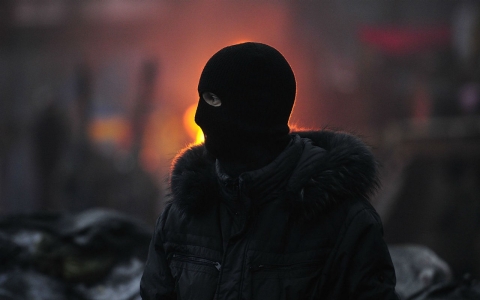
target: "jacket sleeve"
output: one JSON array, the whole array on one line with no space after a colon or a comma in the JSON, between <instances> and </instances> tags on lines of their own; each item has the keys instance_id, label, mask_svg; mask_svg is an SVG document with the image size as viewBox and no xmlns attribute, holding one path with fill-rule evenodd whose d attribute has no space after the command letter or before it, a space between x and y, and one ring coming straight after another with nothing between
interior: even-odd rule
<instances>
[{"instance_id":1,"label":"jacket sleeve","mask_svg":"<svg viewBox=\"0 0 480 300\"><path fill-rule=\"evenodd\" d=\"M341 255L337 265L339 272L338 286L333 290L337 293L348 293L348 295L338 295L331 299L352 299L356 300L379 299L398 300L399 298L395 291L395 287L396 281L395 272L388 248L383 238L383 227L379 216L373 209L364 209L355 216L347 228L340 251Z\"/></svg>"},{"instance_id":2,"label":"jacket sleeve","mask_svg":"<svg viewBox=\"0 0 480 300\"><path fill-rule=\"evenodd\" d=\"M162 237L163 219L166 214L165 210L161 217L157 221L150 245L146 264L140 284L140 293L143 300L159 300L176 299L174 291L174 280L169 269L163 245Z\"/></svg>"}]
</instances>

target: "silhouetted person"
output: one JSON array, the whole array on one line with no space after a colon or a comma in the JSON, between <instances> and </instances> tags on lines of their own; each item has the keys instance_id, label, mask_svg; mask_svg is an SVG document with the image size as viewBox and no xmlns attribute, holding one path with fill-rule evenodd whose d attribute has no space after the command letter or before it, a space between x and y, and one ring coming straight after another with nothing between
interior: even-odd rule
<instances>
[{"instance_id":1,"label":"silhouetted person","mask_svg":"<svg viewBox=\"0 0 480 300\"><path fill-rule=\"evenodd\" d=\"M293 72L285 58L275 48L259 43L245 43L227 47L216 53L207 63L201 75L198 90L200 97L195 119L205 134L205 143L182 151L174 161L171 177L171 199L157 222L141 284L142 299L398 299L395 293L395 275L391 259L382 235L382 226L379 216L367 200L377 185L376 165L372 154L362 142L351 135L326 131L290 132L288 122L296 94L296 84Z\"/></svg>"}]
</instances>

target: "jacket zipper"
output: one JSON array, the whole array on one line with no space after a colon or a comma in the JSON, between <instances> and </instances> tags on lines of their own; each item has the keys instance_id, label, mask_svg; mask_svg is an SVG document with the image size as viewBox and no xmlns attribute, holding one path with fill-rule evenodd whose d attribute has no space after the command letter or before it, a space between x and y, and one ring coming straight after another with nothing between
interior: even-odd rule
<instances>
[{"instance_id":1,"label":"jacket zipper","mask_svg":"<svg viewBox=\"0 0 480 300\"><path fill-rule=\"evenodd\" d=\"M234 201L236 201L240 199L240 179L238 178L231 184L232 186L232 188L235 193L234 197ZM220 290L220 284L222 280L223 272L220 272L215 293L214 300L218 299ZM234 214L238 215L238 212L234 211ZM223 258L225 258L226 250L223 255L224 255ZM225 187L229 188L229 186L225 185Z\"/></svg>"},{"instance_id":2,"label":"jacket zipper","mask_svg":"<svg viewBox=\"0 0 480 300\"><path fill-rule=\"evenodd\" d=\"M245 264L247 251L250 243L249 234L252 231L256 224L257 220L257 215L259 212L259 208L254 204L252 208L251 223L251 225L248 229L248 233L247 231L246 236L247 240L243 256L242 269L240 284L239 293L239 299L243 298L242 297L242 292L245 278L244 273L244 266Z\"/></svg>"},{"instance_id":3,"label":"jacket zipper","mask_svg":"<svg viewBox=\"0 0 480 300\"><path fill-rule=\"evenodd\" d=\"M206 259L194 256L185 255L179 254L173 254L172 256L172 260L182 261L185 262L189 262L202 265L213 266L220 272L221 266L222 265L218 262L213 261Z\"/></svg>"},{"instance_id":4,"label":"jacket zipper","mask_svg":"<svg viewBox=\"0 0 480 300\"><path fill-rule=\"evenodd\" d=\"M312 267L319 263L317 262L305 262L303 263L292 264L284 265L269 265L261 264L253 266L249 266L251 267L249 268L251 272L268 271L287 271L294 270L302 268Z\"/></svg>"}]
</instances>

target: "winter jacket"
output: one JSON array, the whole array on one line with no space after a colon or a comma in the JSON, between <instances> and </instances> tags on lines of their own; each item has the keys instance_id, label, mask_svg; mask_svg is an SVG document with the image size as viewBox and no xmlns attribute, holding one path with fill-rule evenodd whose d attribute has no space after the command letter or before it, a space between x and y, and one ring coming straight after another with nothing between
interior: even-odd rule
<instances>
[{"instance_id":1,"label":"winter jacket","mask_svg":"<svg viewBox=\"0 0 480 300\"><path fill-rule=\"evenodd\" d=\"M377 186L376 163L370 151L358 138L347 134L328 131L292 133L292 142L274 161L262 169L242 174L236 179L229 178L201 144L181 152L174 162L171 177L171 199L157 222L141 284L141 295L144 300L163 299L242 299L398 299L395 293L395 275L391 259L385 242L380 218L368 201L369 196Z\"/></svg>"}]
</instances>

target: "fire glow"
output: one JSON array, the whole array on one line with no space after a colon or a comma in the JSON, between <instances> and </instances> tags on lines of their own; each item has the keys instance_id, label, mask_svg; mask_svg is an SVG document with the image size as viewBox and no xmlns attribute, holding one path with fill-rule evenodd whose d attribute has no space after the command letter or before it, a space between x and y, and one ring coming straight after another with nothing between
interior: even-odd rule
<instances>
[{"instance_id":1,"label":"fire glow","mask_svg":"<svg viewBox=\"0 0 480 300\"><path fill-rule=\"evenodd\" d=\"M199 126L195 123L194 119L197 105L193 104L193 105L189 106L187 110L185 112L183 119L186 130L190 137L194 140L193 144L200 144L204 142L204 136L202 131Z\"/></svg>"}]
</instances>

